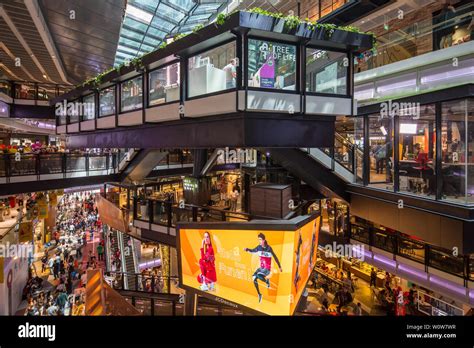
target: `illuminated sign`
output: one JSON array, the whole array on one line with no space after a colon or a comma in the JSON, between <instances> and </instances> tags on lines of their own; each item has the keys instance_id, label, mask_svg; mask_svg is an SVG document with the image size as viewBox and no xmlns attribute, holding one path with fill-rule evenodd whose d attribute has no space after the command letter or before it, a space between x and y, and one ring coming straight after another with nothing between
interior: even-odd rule
<instances>
[{"instance_id":1,"label":"illuminated sign","mask_svg":"<svg viewBox=\"0 0 474 348\"><path fill-rule=\"evenodd\" d=\"M178 256L180 271L180 286L197 292L201 295L237 308L244 307L250 311L271 315L292 315L296 307L316 262L320 217L313 215L290 220L250 222L240 223L235 222L219 223L182 223L178 225Z\"/></svg>"}]
</instances>

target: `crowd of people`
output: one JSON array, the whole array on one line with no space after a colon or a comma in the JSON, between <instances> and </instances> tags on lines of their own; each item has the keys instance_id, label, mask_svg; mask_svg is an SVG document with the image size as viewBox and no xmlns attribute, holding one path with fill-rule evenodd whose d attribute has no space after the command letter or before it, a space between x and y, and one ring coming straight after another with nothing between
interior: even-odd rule
<instances>
[{"instance_id":1,"label":"crowd of people","mask_svg":"<svg viewBox=\"0 0 474 348\"><path fill-rule=\"evenodd\" d=\"M23 154L40 154L63 153L73 153L84 154L88 153L105 154L109 154L118 151L118 149L69 149L62 145L47 144L40 141L39 139L34 142L30 143L22 143L18 145L16 144L10 145L0 144L0 153L7 154L14 154L18 153Z\"/></svg>"},{"instance_id":2,"label":"crowd of people","mask_svg":"<svg viewBox=\"0 0 474 348\"><path fill-rule=\"evenodd\" d=\"M102 238L97 247L98 260L90 247L87 257L83 255L85 246L94 239L94 235L101 235L102 224L98 216L98 211L94 203L94 196L88 192L80 194L65 194L58 206L58 217L55 229L52 234L52 241L45 245L44 255L41 259L41 273L37 273L30 284L43 283L42 286L26 286L24 294L28 303L25 315L40 316L84 315L85 306L82 294L87 282L86 270L98 268L98 262L102 261L105 242ZM38 281L44 277L54 286L50 289L45 289L45 281Z\"/></svg>"}]
</instances>

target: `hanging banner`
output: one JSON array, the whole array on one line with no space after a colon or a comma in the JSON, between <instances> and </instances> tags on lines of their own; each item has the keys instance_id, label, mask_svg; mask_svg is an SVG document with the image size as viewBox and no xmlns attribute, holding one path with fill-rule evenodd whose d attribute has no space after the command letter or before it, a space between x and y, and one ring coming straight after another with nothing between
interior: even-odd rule
<instances>
[{"instance_id":1,"label":"hanging banner","mask_svg":"<svg viewBox=\"0 0 474 348\"><path fill-rule=\"evenodd\" d=\"M44 219L48 217L48 208L49 208L47 204L43 201L40 201L38 205L38 218L40 219Z\"/></svg>"},{"instance_id":2,"label":"hanging banner","mask_svg":"<svg viewBox=\"0 0 474 348\"><path fill-rule=\"evenodd\" d=\"M56 206L57 204L57 196L56 192L52 191L54 192L49 193L49 202L51 206Z\"/></svg>"},{"instance_id":3,"label":"hanging banner","mask_svg":"<svg viewBox=\"0 0 474 348\"><path fill-rule=\"evenodd\" d=\"M32 221L28 221L24 222L21 222L19 226L19 242L22 243L27 242L31 242L33 238L33 225Z\"/></svg>"}]
</instances>

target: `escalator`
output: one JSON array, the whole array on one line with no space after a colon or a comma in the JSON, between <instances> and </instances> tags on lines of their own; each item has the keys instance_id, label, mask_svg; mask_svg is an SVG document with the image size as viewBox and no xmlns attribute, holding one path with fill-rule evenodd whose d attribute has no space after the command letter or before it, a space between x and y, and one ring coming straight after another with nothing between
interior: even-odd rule
<instances>
[{"instance_id":1,"label":"escalator","mask_svg":"<svg viewBox=\"0 0 474 348\"><path fill-rule=\"evenodd\" d=\"M265 149L275 163L281 166L328 198L337 198L349 202L349 195L346 191L346 184L356 182L358 174L357 168L357 164L362 162L362 151L355 146L339 133L335 133L335 147L322 149L316 148L305 149L285 148L275 148Z\"/></svg>"},{"instance_id":2,"label":"escalator","mask_svg":"<svg viewBox=\"0 0 474 348\"><path fill-rule=\"evenodd\" d=\"M137 286L137 281L136 277L130 277L126 274L133 274L138 273L138 268L137 259L135 253L133 239L127 234L118 232L118 240L120 247L122 262L122 270L125 275L124 277L126 289L135 289Z\"/></svg>"},{"instance_id":3,"label":"escalator","mask_svg":"<svg viewBox=\"0 0 474 348\"><path fill-rule=\"evenodd\" d=\"M161 160L167 156L168 152L155 149L140 149L134 153L133 157L128 159L128 164L120 174L120 181L124 181L133 182L141 181L149 175L153 170L159 164Z\"/></svg>"}]
</instances>

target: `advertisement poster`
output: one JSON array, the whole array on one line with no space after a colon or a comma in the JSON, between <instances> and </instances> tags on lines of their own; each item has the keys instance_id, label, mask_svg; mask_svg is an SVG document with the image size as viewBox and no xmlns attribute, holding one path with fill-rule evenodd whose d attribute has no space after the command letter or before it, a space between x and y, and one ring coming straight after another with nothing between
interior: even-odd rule
<instances>
[{"instance_id":1,"label":"advertisement poster","mask_svg":"<svg viewBox=\"0 0 474 348\"><path fill-rule=\"evenodd\" d=\"M40 201L38 204L38 218L40 219L44 219L48 217L48 211L49 209L47 203L43 201Z\"/></svg>"},{"instance_id":2,"label":"advertisement poster","mask_svg":"<svg viewBox=\"0 0 474 348\"><path fill-rule=\"evenodd\" d=\"M235 303L269 315L292 315L311 272L310 261L314 266L317 247L312 248L313 242L317 245L320 216L295 231L277 230L179 228L179 260L181 268L181 281L183 285L219 298L231 301ZM301 244L295 245L301 238Z\"/></svg>"},{"instance_id":3,"label":"advertisement poster","mask_svg":"<svg viewBox=\"0 0 474 348\"><path fill-rule=\"evenodd\" d=\"M20 243L31 242L33 239L33 225L32 221L26 221L20 223L18 232L19 234L19 241Z\"/></svg>"}]
</instances>

